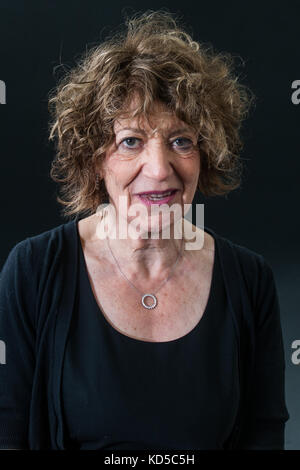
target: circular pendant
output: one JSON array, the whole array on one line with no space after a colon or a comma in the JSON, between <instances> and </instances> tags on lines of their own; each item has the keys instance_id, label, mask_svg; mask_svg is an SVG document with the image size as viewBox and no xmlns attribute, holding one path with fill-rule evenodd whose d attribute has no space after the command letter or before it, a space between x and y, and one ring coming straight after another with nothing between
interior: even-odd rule
<instances>
[{"instance_id":1,"label":"circular pendant","mask_svg":"<svg viewBox=\"0 0 300 470\"><path fill-rule=\"evenodd\" d=\"M156 307L157 303L157 297L156 299L155 295L151 294L145 294L142 298L142 304L144 307L148 309L152 309ZM153 299L153 303L150 305L145 304L145 300L147 297L151 297Z\"/></svg>"}]
</instances>

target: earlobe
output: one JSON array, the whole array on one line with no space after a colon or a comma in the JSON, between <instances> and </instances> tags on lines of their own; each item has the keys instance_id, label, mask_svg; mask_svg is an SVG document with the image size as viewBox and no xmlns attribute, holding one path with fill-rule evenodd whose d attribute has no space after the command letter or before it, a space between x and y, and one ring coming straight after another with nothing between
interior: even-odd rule
<instances>
[{"instance_id":1,"label":"earlobe","mask_svg":"<svg viewBox=\"0 0 300 470\"><path fill-rule=\"evenodd\" d=\"M103 170L101 168L97 167L95 167L95 178L99 178L101 181L103 178Z\"/></svg>"},{"instance_id":2,"label":"earlobe","mask_svg":"<svg viewBox=\"0 0 300 470\"><path fill-rule=\"evenodd\" d=\"M99 178L102 180L104 177L104 175L105 171L104 173L103 162L102 165L96 168L97 173L99 174Z\"/></svg>"}]
</instances>

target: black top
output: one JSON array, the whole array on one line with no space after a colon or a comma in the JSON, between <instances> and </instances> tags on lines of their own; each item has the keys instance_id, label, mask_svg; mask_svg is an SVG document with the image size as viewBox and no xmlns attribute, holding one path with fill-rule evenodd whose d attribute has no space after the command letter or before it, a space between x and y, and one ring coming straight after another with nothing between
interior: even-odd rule
<instances>
[{"instance_id":1,"label":"black top","mask_svg":"<svg viewBox=\"0 0 300 470\"><path fill-rule=\"evenodd\" d=\"M215 281L208 309L197 327L187 335L173 342L157 343L138 341L114 331L102 316L91 296L89 303L78 309L79 301L76 296L78 284L78 240L77 219L27 238L15 245L10 252L0 274L0 448L64 449L78 436L84 444L108 435L112 436L111 442L116 444L115 438L155 446L154 435L161 431L158 444L162 446L185 445L187 440L197 447L206 445L220 447L230 430L235 413L236 399L233 390L236 385L235 342L238 342L239 378L239 407L232 432L225 448L232 449L283 449L285 424L289 417L285 401L285 358L277 290L271 266L264 257L221 236L209 228L204 229L214 237L219 269L214 275L221 271L226 293L226 306L215 292L223 283ZM76 383L81 394L73 389L74 410L74 423L68 410L69 391L67 382ZM99 418L91 421L88 435L82 420L82 409L91 417L91 410L95 411L97 401ZM117 403L119 407L115 412L119 421L112 419L112 406L104 410L103 403ZM65 367L65 388L62 387L63 368L68 362L76 365L78 378L74 379L75 368ZM154 404L154 397L157 422L152 415L149 401ZM123 372L135 378L134 387ZM170 417L179 424L171 427ZM83 311L89 320L82 323ZM70 347L66 348L67 338L71 338ZM110 390L111 395L105 400L105 394ZM153 394L147 395L150 384ZM102 442L94 442L95 446L100 447ZM207 428L201 423L205 417ZM80 435L78 422L83 427ZM133 430L142 434L134 435ZM91 351L95 353L91 360ZM177 394L181 392L185 399Z\"/></svg>"},{"instance_id":2,"label":"black top","mask_svg":"<svg viewBox=\"0 0 300 470\"><path fill-rule=\"evenodd\" d=\"M88 276L82 249L79 242L79 262L76 307L71 323L64 361L62 383L62 399L68 439L67 447L85 449L221 449L232 430L238 408L239 392L238 351L232 318L228 310L224 285L220 269L217 250L215 254L212 281L207 305L201 320L189 333L177 339L163 342L152 342L135 339L118 331L106 320L95 299Z\"/></svg>"}]
</instances>

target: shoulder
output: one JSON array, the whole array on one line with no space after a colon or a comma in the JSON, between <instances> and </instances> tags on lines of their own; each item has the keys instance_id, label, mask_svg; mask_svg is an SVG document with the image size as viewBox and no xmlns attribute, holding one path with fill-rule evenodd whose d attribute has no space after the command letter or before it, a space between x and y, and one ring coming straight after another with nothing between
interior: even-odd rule
<instances>
[{"instance_id":1,"label":"shoulder","mask_svg":"<svg viewBox=\"0 0 300 470\"><path fill-rule=\"evenodd\" d=\"M265 256L245 246L235 242L209 229L212 233L215 239L218 249L221 262L223 265L223 269L226 276L232 278L237 275L240 281L244 282L248 291L252 293L253 299L270 289L274 290L275 284L273 270L269 262L265 257Z\"/></svg>"},{"instance_id":2,"label":"shoulder","mask_svg":"<svg viewBox=\"0 0 300 470\"><path fill-rule=\"evenodd\" d=\"M61 295L64 286L65 266L69 267L69 270L73 270L74 252L75 245L72 240L72 236L76 243L74 224L70 222L26 238L17 243L10 251L0 273L0 314L6 311L21 315L34 327L44 325L50 309L50 305L56 305Z\"/></svg>"},{"instance_id":3,"label":"shoulder","mask_svg":"<svg viewBox=\"0 0 300 470\"><path fill-rule=\"evenodd\" d=\"M237 261L243 270L247 269L248 271L255 272L259 271L266 268L270 266L264 255L255 251L244 245L235 242L230 239L213 232L215 239L220 251L221 256L226 251L231 253Z\"/></svg>"},{"instance_id":4,"label":"shoulder","mask_svg":"<svg viewBox=\"0 0 300 470\"><path fill-rule=\"evenodd\" d=\"M74 221L69 221L71 222L64 223L42 232L32 236L28 237L20 243L28 243L36 249L42 249L52 244L57 244L62 238L66 241L73 233L74 225Z\"/></svg>"},{"instance_id":5,"label":"shoulder","mask_svg":"<svg viewBox=\"0 0 300 470\"><path fill-rule=\"evenodd\" d=\"M75 223L73 219L72 221L65 223L59 225L35 235L28 237L23 241L28 243L37 251L41 250L42 251L48 247L53 245L57 248L59 244L66 243L74 237L75 233L74 226Z\"/></svg>"},{"instance_id":6,"label":"shoulder","mask_svg":"<svg viewBox=\"0 0 300 470\"><path fill-rule=\"evenodd\" d=\"M71 237L74 231L73 221L56 226L50 229L34 235L25 238L14 245L9 252L4 265L1 271L1 275L9 268L20 266L20 272L29 273L31 269L33 270L37 270L39 265L44 267L47 263L47 259L50 261L54 259Z\"/></svg>"}]
</instances>

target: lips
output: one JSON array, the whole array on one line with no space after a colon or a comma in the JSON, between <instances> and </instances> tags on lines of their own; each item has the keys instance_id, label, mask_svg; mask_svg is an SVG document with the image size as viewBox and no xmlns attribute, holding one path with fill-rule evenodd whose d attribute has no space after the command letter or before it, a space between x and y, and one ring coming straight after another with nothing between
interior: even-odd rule
<instances>
[{"instance_id":1,"label":"lips","mask_svg":"<svg viewBox=\"0 0 300 470\"><path fill-rule=\"evenodd\" d=\"M177 193L177 190L173 190L175 191L171 191L163 193L148 193L146 194L138 195L138 197L142 202L148 206L154 204L166 204L170 202L174 198L176 193ZM160 194L161 196L157 195Z\"/></svg>"},{"instance_id":2,"label":"lips","mask_svg":"<svg viewBox=\"0 0 300 470\"><path fill-rule=\"evenodd\" d=\"M147 196L152 195L156 196L161 195L173 194L178 190L174 188L172 188L162 191L157 190L142 192L144 193L137 193L138 196Z\"/></svg>"}]
</instances>

